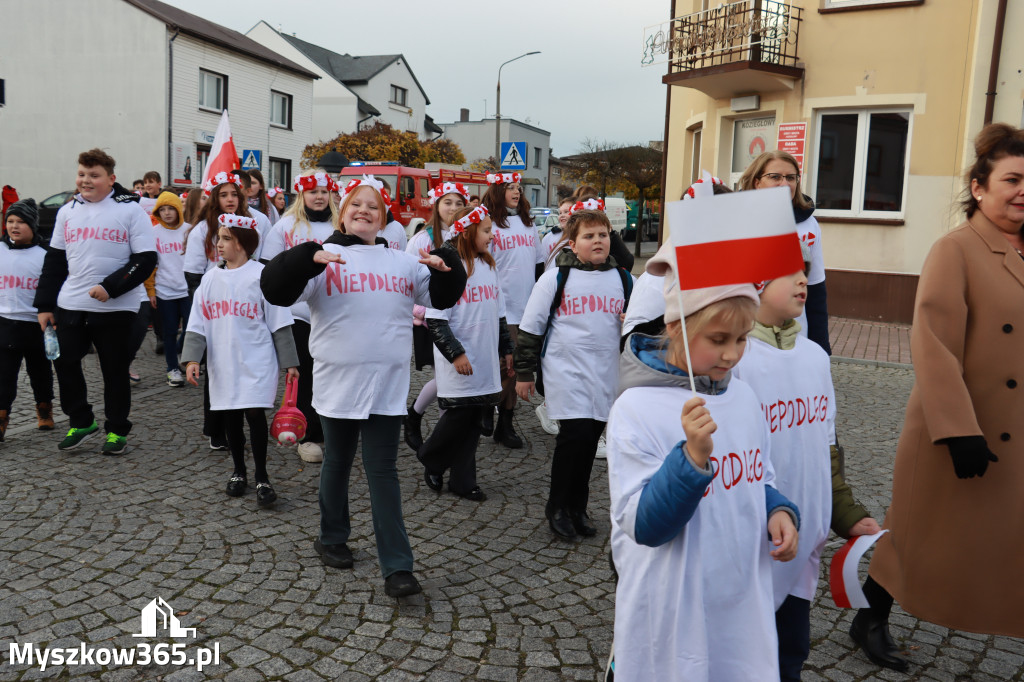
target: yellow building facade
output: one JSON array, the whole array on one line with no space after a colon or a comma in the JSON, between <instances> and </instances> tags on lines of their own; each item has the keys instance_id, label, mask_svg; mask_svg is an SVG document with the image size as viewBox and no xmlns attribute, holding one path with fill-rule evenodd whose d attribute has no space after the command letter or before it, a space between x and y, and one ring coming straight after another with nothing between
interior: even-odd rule
<instances>
[{"instance_id":1,"label":"yellow building facade","mask_svg":"<svg viewBox=\"0 0 1024 682\"><path fill-rule=\"evenodd\" d=\"M749 0L728 3L711 0L673 0L670 22L646 30L644 59L650 64L667 63L667 110L665 168L665 200L676 200L703 168L735 187L744 168L762 151L781 147L802 153L801 190L816 202L815 216L821 226L831 314L909 322L918 272L934 239L962 221L963 172L973 161L973 138L989 119L1021 126L1024 121L1024 44L1018 37L1024 26L1024 1L1006 0Z\"/></svg>"}]
</instances>

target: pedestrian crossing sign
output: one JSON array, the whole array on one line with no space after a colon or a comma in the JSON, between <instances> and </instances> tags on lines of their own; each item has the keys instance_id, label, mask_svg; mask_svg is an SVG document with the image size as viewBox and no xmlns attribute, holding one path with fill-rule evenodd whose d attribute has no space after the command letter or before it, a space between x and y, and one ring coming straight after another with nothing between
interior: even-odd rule
<instances>
[{"instance_id":1,"label":"pedestrian crossing sign","mask_svg":"<svg viewBox=\"0 0 1024 682\"><path fill-rule=\"evenodd\" d=\"M501 170L526 170L526 152L527 148L525 140L520 142L502 142L500 146L501 160Z\"/></svg>"},{"instance_id":2,"label":"pedestrian crossing sign","mask_svg":"<svg viewBox=\"0 0 1024 682\"><path fill-rule=\"evenodd\" d=\"M262 150L243 150L242 161L241 167L245 170L257 169L261 169L261 162Z\"/></svg>"}]
</instances>

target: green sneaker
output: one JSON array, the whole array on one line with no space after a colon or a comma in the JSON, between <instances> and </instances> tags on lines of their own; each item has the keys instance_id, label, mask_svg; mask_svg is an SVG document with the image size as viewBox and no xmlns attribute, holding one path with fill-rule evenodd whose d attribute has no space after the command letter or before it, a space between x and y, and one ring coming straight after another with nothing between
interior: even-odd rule
<instances>
[{"instance_id":1,"label":"green sneaker","mask_svg":"<svg viewBox=\"0 0 1024 682\"><path fill-rule=\"evenodd\" d=\"M125 452L127 445L127 438L111 432L107 434L106 440L102 448L102 454L107 455L119 455Z\"/></svg>"},{"instance_id":2,"label":"green sneaker","mask_svg":"<svg viewBox=\"0 0 1024 682\"><path fill-rule=\"evenodd\" d=\"M58 450L70 450L78 447L81 443L90 438L98 432L98 424L94 421L90 426L83 428L71 428L65 437L58 446Z\"/></svg>"}]
</instances>

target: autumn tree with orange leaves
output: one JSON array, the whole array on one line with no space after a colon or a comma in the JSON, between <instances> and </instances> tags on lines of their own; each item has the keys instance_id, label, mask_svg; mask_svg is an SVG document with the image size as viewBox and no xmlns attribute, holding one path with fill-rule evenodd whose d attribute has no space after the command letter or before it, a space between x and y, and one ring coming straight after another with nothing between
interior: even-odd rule
<instances>
[{"instance_id":1,"label":"autumn tree with orange leaves","mask_svg":"<svg viewBox=\"0 0 1024 682\"><path fill-rule=\"evenodd\" d=\"M430 161L451 164L465 164L465 158L459 146L450 140L441 138L424 142L419 140L415 132L400 131L385 123L377 122L372 126L350 134L342 134L331 140L308 145L303 151L301 161L303 168L317 167L322 156L329 151L341 151L349 160L370 161L395 161L404 166L421 167Z\"/></svg>"}]
</instances>

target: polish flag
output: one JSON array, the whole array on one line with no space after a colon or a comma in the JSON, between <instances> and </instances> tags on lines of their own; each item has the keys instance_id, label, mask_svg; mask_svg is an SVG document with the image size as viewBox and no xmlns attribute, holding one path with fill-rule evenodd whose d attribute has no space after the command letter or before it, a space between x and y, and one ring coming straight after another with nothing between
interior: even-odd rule
<instances>
[{"instance_id":1,"label":"polish flag","mask_svg":"<svg viewBox=\"0 0 1024 682\"><path fill-rule=\"evenodd\" d=\"M732 193L712 196L710 179L696 187L698 194L691 200L668 203L666 207L671 241L675 248L680 288L686 290L734 284L759 282L794 273L804 268L789 190L784 187Z\"/></svg>"},{"instance_id":2,"label":"polish flag","mask_svg":"<svg viewBox=\"0 0 1024 682\"><path fill-rule=\"evenodd\" d=\"M227 172L236 170L239 166L239 161L231 133L227 109L222 111L222 117L218 125L202 178L201 187L205 187L208 179L220 172Z\"/></svg>"},{"instance_id":3,"label":"polish flag","mask_svg":"<svg viewBox=\"0 0 1024 682\"><path fill-rule=\"evenodd\" d=\"M830 577L829 581L834 603L841 608L869 608L869 603L863 592L858 575L858 567L860 560L869 548L889 530L883 530L873 535L863 535L852 538L833 556L830 567Z\"/></svg>"}]
</instances>

